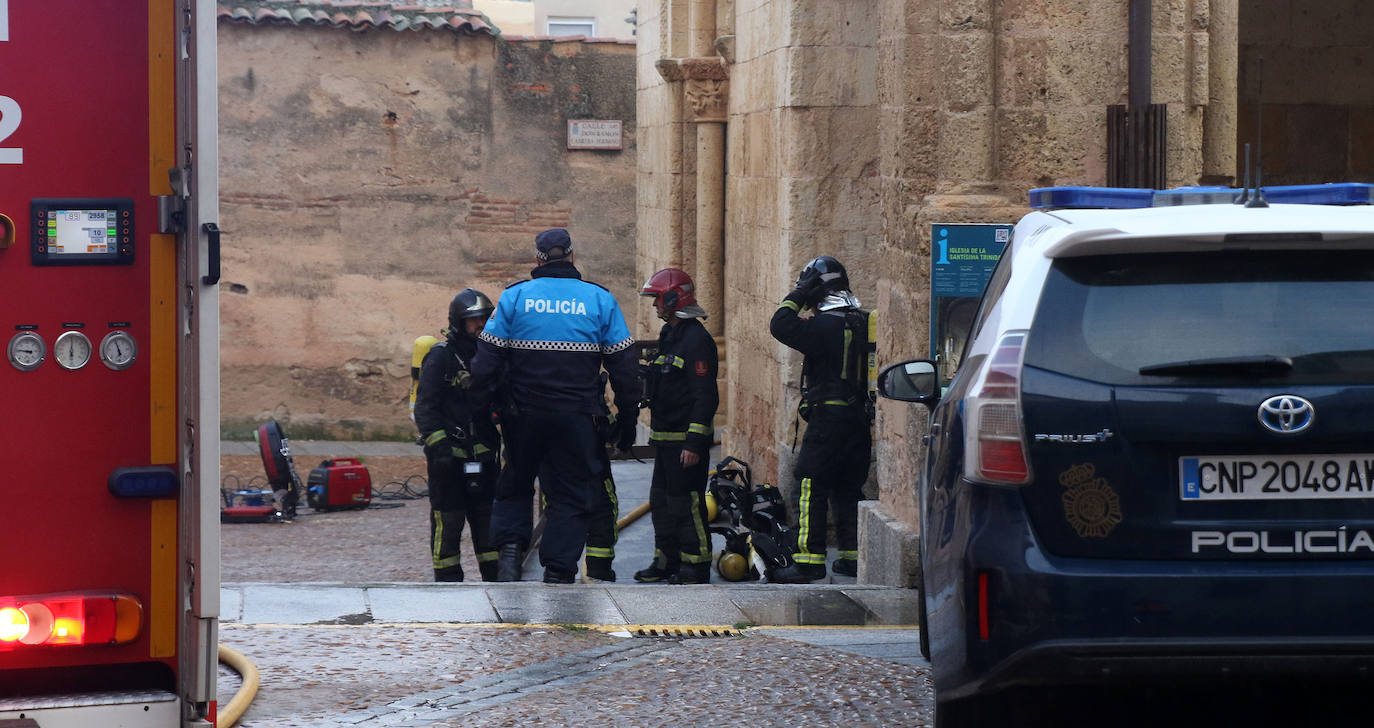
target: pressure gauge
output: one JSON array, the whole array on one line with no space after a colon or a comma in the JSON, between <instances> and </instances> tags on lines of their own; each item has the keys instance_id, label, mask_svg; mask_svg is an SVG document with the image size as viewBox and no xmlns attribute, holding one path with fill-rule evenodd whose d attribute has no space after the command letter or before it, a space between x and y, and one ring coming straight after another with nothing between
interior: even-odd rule
<instances>
[{"instance_id":1,"label":"pressure gauge","mask_svg":"<svg viewBox=\"0 0 1374 728\"><path fill-rule=\"evenodd\" d=\"M31 371L35 369L44 361L46 354L46 346L44 341L37 333L30 331L22 331L15 334L10 341L8 347L8 357L13 366L22 371Z\"/></svg>"},{"instance_id":2,"label":"pressure gauge","mask_svg":"<svg viewBox=\"0 0 1374 728\"><path fill-rule=\"evenodd\" d=\"M102 362L109 368L113 370L124 370L132 365L137 355L137 345L132 336L125 331L115 330L107 334L103 339L100 345L100 354Z\"/></svg>"},{"instance_id":3,"label":"pressure gauge","mask_svg":"<svg viewBox=\"0 0 1374 728\"><path fill-rule=\"evenodd\" d=\"M54 343L54 355L59 365L68 370L76 370L82 368L89 362L92 352L91 342L84 334L78 331L67 331L59 336Z\"/></svg>"}]
</instances>

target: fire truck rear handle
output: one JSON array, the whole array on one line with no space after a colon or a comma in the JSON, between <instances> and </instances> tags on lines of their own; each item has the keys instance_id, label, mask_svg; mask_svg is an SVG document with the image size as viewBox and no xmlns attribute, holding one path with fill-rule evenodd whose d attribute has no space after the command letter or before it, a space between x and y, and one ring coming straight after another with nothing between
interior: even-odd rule
<instances>
[{"instance_id":1,"label":"fire truck rear handle","mask_svg":"<svg viewBox=\"0 0 1374 728\"><path fill-rule=\"evenodd\" d=\"M202 277L203 284L214 285L218 284L221 274L220 243L220 229L216 223L212 222L203 223L202 228L208 235L208 274Z\"/></svg>"}]
</instances>

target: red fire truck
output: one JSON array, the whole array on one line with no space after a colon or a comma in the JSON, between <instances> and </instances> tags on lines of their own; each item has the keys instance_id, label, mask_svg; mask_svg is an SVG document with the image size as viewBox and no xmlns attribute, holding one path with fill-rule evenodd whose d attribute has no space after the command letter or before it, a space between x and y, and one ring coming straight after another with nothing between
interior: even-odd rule
<instances>
[{"instance_id":1,"label":"red fire truck","mask_svg":"<svg viewBox=\"0 0 1374 728\"><path fill-rule=\"evenodd\" d=\"M215 5L208 0L0 0L0 332L7 340L7 361L0 364L0 579L0 726L203 726L214 721L219 580L218 482L218 249L216 163Z\"/></svg>"}]
</instances>

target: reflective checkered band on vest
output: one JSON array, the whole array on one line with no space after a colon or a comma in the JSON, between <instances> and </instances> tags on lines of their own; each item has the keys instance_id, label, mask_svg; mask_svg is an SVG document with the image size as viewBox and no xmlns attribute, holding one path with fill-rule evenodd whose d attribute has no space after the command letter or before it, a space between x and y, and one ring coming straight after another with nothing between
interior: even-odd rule
<instances>
[{"instance_id":1,"label":"reflective checkered band on vest","mask_svg":"<svg viewBox=\"0 0 1374 728\"><path fill-rule=\"evenodd\" d=\"M492 345L502 348L507 348L509 345L509 341L505 339L490 334L484 330L480 332L478 336L480 340L484 341Z\"/></svg>"},{"instance_id":2,"label":"reflective checkered band on vest","mask_svg":"<svg viewBox=\"0 0 1374 728\"><path fill-rule=\"evenodd\" d=\"M598 353L602 351L602 347L592 342L539 341L513 340L508 340L506 344L508 348L525 350L546 351L581 352Z\"/></svg>"},{"instance_id":3,"label":"reflective checkered band on vest","mask_svg":"<svg viewBox=\"0 0 1374 728\"><path fill-rule=\"evenodd\" d=\"M613 345L600 347L601 353L608 355L617 353L630 348L635 345L635 340L632 336Z\"/></svg>"}]
</instances>

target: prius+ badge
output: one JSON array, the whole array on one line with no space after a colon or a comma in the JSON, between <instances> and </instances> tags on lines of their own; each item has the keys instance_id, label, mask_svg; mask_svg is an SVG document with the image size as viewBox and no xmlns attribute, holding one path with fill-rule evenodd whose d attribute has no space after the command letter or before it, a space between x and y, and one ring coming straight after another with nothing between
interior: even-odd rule
<instances>
[{"instance_id":1,"label":"prius+ badge","mask_svg":"<svg viewBox=\"0 0 1374 728\"><path fill-rule=\"evenodd\" d=\"M1105 442L1115 434L1109 429L1104 429L1096 433L1084 434L1034 434L1035 442L1053 442L1071 444L1088 444Z\"/></svg>"}]
</instances>

